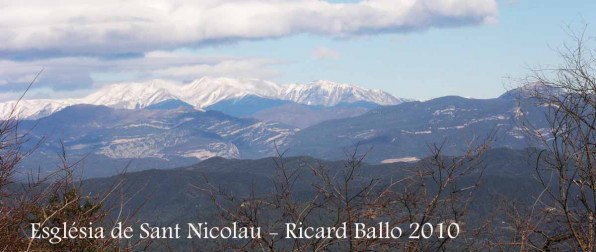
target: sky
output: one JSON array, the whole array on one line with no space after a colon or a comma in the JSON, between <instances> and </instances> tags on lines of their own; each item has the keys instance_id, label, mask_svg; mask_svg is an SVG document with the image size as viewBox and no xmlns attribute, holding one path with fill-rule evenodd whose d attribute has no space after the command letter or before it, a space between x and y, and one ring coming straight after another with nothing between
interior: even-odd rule
<instances>
[{"instance_id":1,"label":"sky","mask_svg":"<svg viewBox=\"0 0 596 252\"><path fill-rule=\"evenodd\" d=\"M288 0L204 0L200 1L166 0L58 0L54 1L36 0L24 1L0 0L0 101L15 99L42 68L43 72L27 98L60 98L82 96L108 83L141 81L157 78L188 82L203 76L264 79L282 83L307 83L317 80L326 80L384 90L398 97L424 100L449 95L479 98L497 97L514 84L512 80L527 75L531 68L557 64L559 60L556 50L570 41L569 30L582 31L587 24L586 35L596 37L596 1L584 0L559 1L555 0L377 0L356 1Z\"/></svg>"}]
</instances>

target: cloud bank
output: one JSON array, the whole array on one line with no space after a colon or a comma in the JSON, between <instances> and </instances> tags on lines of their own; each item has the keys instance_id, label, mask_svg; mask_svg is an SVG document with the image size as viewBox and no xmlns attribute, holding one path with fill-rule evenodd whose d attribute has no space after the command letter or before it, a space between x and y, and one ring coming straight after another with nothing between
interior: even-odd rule
<instances>
[{"instance_id":1,"label":"cloud bank","mask_svg":"<svg viewBox=\"0 0 596 252\"><path fill-rule=\"evenodd\" d=\"M41 68L46 69L34 87L38 92L33 95L39 97L50 91L49 97L85 91L106 82L160 78L185 81L203 76L223 76L239 78L253 78L270 79L280 76L275 66L288 63L276 59L219 55L210 56L201 54L197 48L241 41L284 37L300 34L309 34L340 39L384 33L401 33L437 28L483 24L494 22L498 14L496 0L365 0L353 3L333 3L321 0L197 0L193 1L173 0L32 0L22 1L0 0L0 100L16 98ZM338 57L339 53L329 48L321 47L313 50L311 56L317 59L330 59Z\"/></svg>"},{"instance_id":2,"label":"cloud bank","mask_svg":"<svg viewBox=\"0 0 596 252\"><path fill-rule=\"evenodd\" d=\"M497 5L495 0L367 0L355 3L332 3L320 0L204 0L198 1L166 0L91 0L87 1L73 0L31 0L27 1L0 1L0 57L14 59L28 59L38 57L73 56L92 56L109 57L138 56L150 51L201 46L217 43L280 37L306 33L342 38L367 34L405 32L444 27L482 24L496 21Z\"/></svg>"},{"instance_id":3,"label":"cloud bank","mask_svg":"<svg viewBox=\"0 0 596 252\"><path fill-rule=\"evenodd\" d=\"M22 90L34 77L40 69L45 68L43 73L35 84L35 88L51 88L58 91L66 91L76 89L87 89L92 88L94 84L102 84L101 82L119 81L123 79L140 80L158 78L186 81L195 79L201 76L227 76L235 78L255 78L268 79L277 77L278 72L271 68L275 65L283 64L286 62L265 58L250 58L202 55L195 52L181 52L155 51L146 53L144 57L123 58L106 60L92 57L65 57L24 61L0 60L0 92ZM121 78L117 80L109 80L114 77Z\"/></svg>"}]
</instances>

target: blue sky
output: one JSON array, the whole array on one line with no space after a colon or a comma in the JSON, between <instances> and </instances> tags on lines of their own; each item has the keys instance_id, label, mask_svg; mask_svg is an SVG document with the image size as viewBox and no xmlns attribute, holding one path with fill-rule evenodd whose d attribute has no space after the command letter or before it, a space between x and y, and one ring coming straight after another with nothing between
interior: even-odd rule
<instances>
[{"instance_id":1,"label":"blue sky","mask_svg":"<svg viewBox=\"0 0 596 252\"><path fill-rule=\"evenodd\" d=\"M509 78L523 77L529 73L529 68L558 63L558 56L555 50L566 42L571 42L567 32L569 27L580 32L586 23L588 27L587 34L596 35L596 16L588 10L596 10L596 1L525 1L521 0L517 2L501 1L499 8L499 20L496 24L446 29L439 29L403 34L388 34L346 39L335 39L318 36L303 35L280 39L243 43L199 50L206 53L221 53L252 56L263 56L281 59L289 63L276 67L281 73L278 80L282 82L308 82L313 80L324 79L357 84L367 87L383 89L399 97L426 99L448 95L456 95L478 98L491 98L499 95L513 84ZM311 56L311 52L318 47L330 48L337 52L338 57L329 59L318 59Z\"/></svg>"},{"instance_id":2,"label":"blue sky","mask_svg":"<svg viewBox=\"0 0 596 252\"><path fill-rule=\"evenodd\" d=\"M229 22L222 25L239 25L219 33L220 26L200 26L206 34L214 33L216 37L187 38L185 33L178 40L162 41L167 32L152 37L142 32L128 37L120 34L94 38L94 34L110 34L83 26L79 29L76 22L67 35L75 39L66 42L49 35L40 38L48 44L34 44L40 31L31 34L0 37L17 46L0 47L0 87L0 99L11 99L38 68L45 67L44 78L32 97L68 97L84 94L106 83L122 81L139 81L152 78L170 78L187 81L206 75L218 75L242 78L261 78L283 83L304 83L322 79L382 89L398 97L426 99L448 95L482 98L497 97L513 84L507 77L522 77L529 73L528 68L543 65L557 64L558 58L554 50L569 40L567 26L579 31L587 24L587 35L596 36L596 1L560 1L550 0L540 1L508 0L498 1L495 10L464 0L462 5L466 11L463 17L447 14L421 21L414 15L424 15L429 12L411 12L408 17L414 25L408 26L396 21L388 26L384 22L376 26L350 22L360 16L347 16L341 30L320 23L329 20L326 13L332 13L333 8L315 17L312 25L293 24L278 27L275 22L284 23L286 19L259 20L251 26ZM1 6L13 11L15 18L0 18L0 27L7 27L25 19L27 12L17 13L28 8L12 8L9 4ZM23 37L32 38L21 48L16 42ZM329 6L304 3L309 9ZM444 13L455 10L444 8L432 13ZM261 5L249 6L260 12ZM41 17L39 22L52 22ZM102 21L110 17L102 17L96 19ZM344 3L358 1L332 1ZM442 0L426 0L432 3ZM181 17L177 15L164 19Z\"/></svg>"}]
</instances>

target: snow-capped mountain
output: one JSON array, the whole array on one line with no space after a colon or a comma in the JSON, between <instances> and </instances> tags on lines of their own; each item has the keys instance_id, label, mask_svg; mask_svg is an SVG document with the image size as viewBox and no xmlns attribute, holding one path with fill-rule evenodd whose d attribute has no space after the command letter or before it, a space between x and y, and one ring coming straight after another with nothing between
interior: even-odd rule
<instances>
[{"instance_id":1,"label":"snow-capped mountain","mask_svg":"<svg viewBox=\"0 0 596 252\"><path fill-rule=\"evenodd\" d=\"M173 92L177 92L180 99L192 105L202 108L216 103L220 101L240 98L249 95L254 95L269 98L278 98L281 88L278 84L272 82L253 79L246 79L242 80L230 78L212 78L205 77L194 81L187 85L181 86L179 90L173 90Z\"/></svg>"},{"instance_id":2,"label":"snow-capped mountain","mask_svg":"<svg viewBox=\"0 0 596 252\"><path fill-rule=\"evenodd\" d=\"M49 115L65 107L77 104L103 105L115 108L136 109L143 108L169 100L179 100L200 109L221 101L236 99L251 95L266 98L291 101L302 104L310 105L333 106L340 103L369 102L381 105L394 105L405 101L380 90L374 89L367 89L347 84L341 84L328 81L318 81L308 84L296 84L282 85L269 81L252 79L214 78L205 77L188 83L181 83L163 80L153 80L145 82L123 83L108 85L85 97L76 99L54 100L47 99L41 100L25 100L19 103L16 113L20 118L35 119ZM0 119L5 119L9 117L15 105L14 101L0 103Z\"/></svg>"},{"instance_id":3,"label":"snow-capped mountain","mask_svg":"<svg viewBox=\"0 0 596 252\"><path fill-rule=\"evenodd\" d=\"M404 101L393 96L381 90L375 89L366 89L352 85L335 83L328 81L317 81L310 84L292 84L284 86L281 92L281 99L288 100L307 105L315 105L332 106L341 103L349 103L361 101L372 102L381 105L395 105Z\"/></svg>"},{"instance_id":4,"label":"snow-capped mountain","mask_svg":"<svg viewBox=\"0 0 596 252\"><path fill-rule=\"evenodd\" d=\"M38 99L34 100L21 100L17 105L17 101L11 101L0 103L0 119L7 119L13 117L34 119L44 117L52 114L64 108L78 103L78 100L74 99L57 100L45 99Z\"/></svg>"},{"instance_id":5,"label":"snow-capped mountain","mask_svg":"<svg viewBox=\"0 0 596 252\"><path fill-rule=\"evenodd\" d=\"M84 104L103 105L115 108L134 109L143 108L166 100L177 99L177 96L170 91L179 84L162 80L152 80L147 82L129 83L114 84L104 87L82 99L78 102Z\"/></svg>"}]
</instances>

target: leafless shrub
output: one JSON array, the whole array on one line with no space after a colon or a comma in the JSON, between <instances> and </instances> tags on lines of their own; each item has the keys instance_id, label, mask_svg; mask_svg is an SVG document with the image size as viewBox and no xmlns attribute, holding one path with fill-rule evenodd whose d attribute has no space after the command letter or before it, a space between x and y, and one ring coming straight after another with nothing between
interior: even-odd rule
<instances>
[{"instance_id":1,"label":"leafless shrub","mask_svg":"<svg viewBox=\"0 0 596 252\"><path fill-rule=\"evenodd\" d=\"M519 236L513 244L524 250L533 249L544 251L558 250L596 251L596 104L596 55L591 43L595 40L586 38L585 31L579 33L570 32L574 45L566 45L560 53L560 57L563 61L561 66L534 70L532 75L522 81L528 92L527 100L536 104L547 108L546 119L548 126L547 130L541 130L542 134L535 134L539 129L531 123L525 123L525 130L544 148L536 162L536 178L544 189L537 198L534 205L525 209L516 209L511 217L511 227L520 230Z\"/></svg>"},{"instance_id":2,"label":"leafless shrub","mask_svg":"<svg viewBox=\"0 0 596 252\"><path fill-rule=\"evenodd\" d=\"M230 191L208 182L196 187L209 196L216 207L222 224L236 222L241 226L262 227L265 235L260 238L238 241L224 242L217 245L219 249L280 251L321 251L336 250L359 251L391 250L418 251L467 250L480 249L482 245L477 244L478 230L466 225L469 204L482 176L483 166L478 160L488 147L486 143L471 147L463 156L449 157L442 154L443 145L431 145L431 157L416 165L382 177L371 177L363 161L366 155L358 155L356 150L345 162L342 169L332 169L319 164L305 163L303 167L286 167L282 152L274 160L277 171L274 177L274 189L269 193L259 195L253 191L249 197L236 197ZM331 235L324 237L302 238L286 237L286 223L292 223L306 227L330 227L335 228L346 227L346 237ZM387 227L401 227L403 231L402 237L396 239L383 237L379 230L379 223L387 223ZM415 233L411 225L420 226L430 222L434 229L433 233L429 239L420 238L420 233ZM459 223L459 235L457 239L451 239L445 235L439 239L437 233L446 231L451 223ZM375 233L367 233L364 238L356 231L357 222L377 229ZM310 183L310 188L306 192L295 190L298 183ZM302 178L304 172L314 173L314 180L305 182ZM463 177L475 178L464 183ZM267 235L271 233L279 234L273 236Z\"/></svg>"},{"instance_id":3,"label":"leafless shrub","mask_svg":"<svg viewBox=\"0 0 596 252\"><path fill-rule=\"evenodd\" d=\"M120 182L115 183L112 187L103 194L91 195L84 195L81 188L82 182L72 175L79 165L79 161L72 163L67 160L67 155L63 147L60 155L62 162L59 170L48 175L42 175L38 172L28 174L26 181L15 177L20 161L32 153L38 145L36 143L33 148L25 149L24 145L28 140L28 132L19 129L18 110L19 101L23 98L24 92L10 113L9 118L0 122L0 251L78 251L133 250L138 243L122 246L119 240L107 238L91 239L66 239L56 244L50 243L48 239L31 239L31 233L32 223L40 223L39 228L48 227L55 227L60 228L63 222L70 226L83 227L96 227L113 224L107 216L112 209L105 207L104 203L108 196L119 188ZM127 221L119 216L117 221ZM37 77L28 86L27 91L35 81Z\"/></svg>"}]
</instances>

